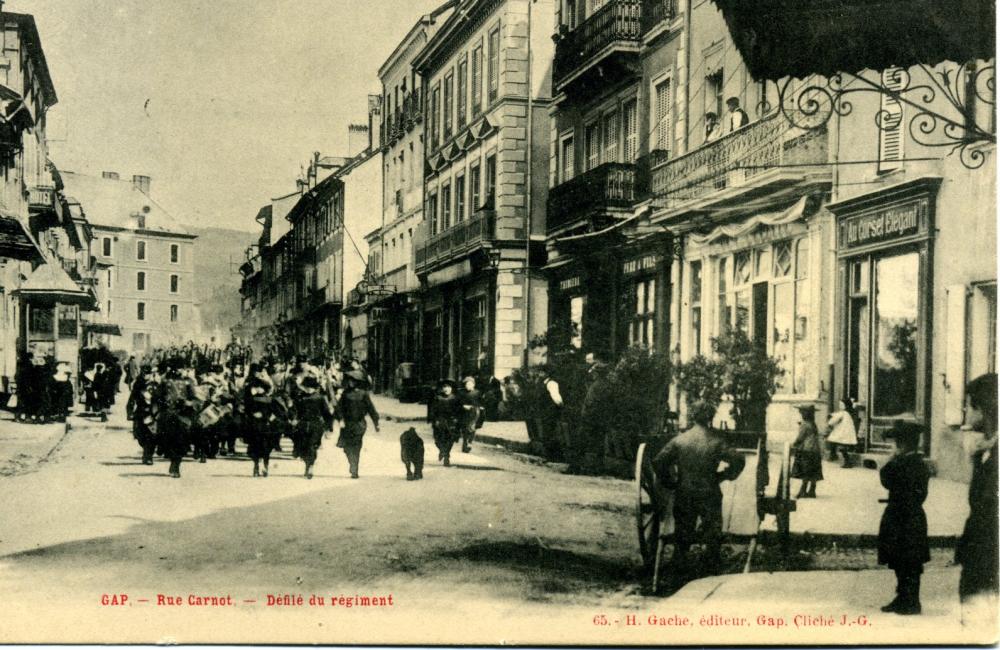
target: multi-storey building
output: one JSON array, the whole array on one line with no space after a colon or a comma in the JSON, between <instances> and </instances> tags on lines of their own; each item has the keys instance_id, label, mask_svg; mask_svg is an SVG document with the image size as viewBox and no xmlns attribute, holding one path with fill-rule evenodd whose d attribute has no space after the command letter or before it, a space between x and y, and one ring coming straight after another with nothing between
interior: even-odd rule
<instances>
[{"instance_id":1,"label":"multi-storey building","mask_svg":"<svg viewBox=\"0 0 1000 650\"><path fill-rule=\"evenodd\" d=\"M445 19L458 0L449 0L434 12L419 19L380 68L379 75L382 86L382 120L380 135L383 171L382 224L366 236L369 252L369 369L379 391L390 387L400 364L418 361L420 313L417 297L419 282L415 272L413 238L423 220L424 132L421 78L412 67L412 61Z\"/></svg>"},{"instance_id":2,"label":"multi-storey building","mask_svg":"<svg viewBox=\"0 0 1000 650\"><path fill-rule=\"evenodd\" d=\"M141 355L152 348L184 343L197 337L200 321L194 296L194 241L197 236L191 234L150 197L150 177L137 175L130 181L120 179L116 172L103 172L100 177L73 172L62 172L64 191L81 208L92 229L91 256L94 260L98 305L105 325L117 325L121 335L111 340L111 348Z\"/></svg>"},{"instance_id":3,"label":"multi-storey building","mask_svg":"<svg viewBox=\"0 0 1000 650\"><path fill-rule=\"evenodd\" d=\"M84 219L72 214L63 198L58 174L48 158L46 135L46 113L58 101L34 19L30 15L2 12L0 16L2 47L0 54L0 167L3 171L0 187L0 366L1 392L7 393L15 375L18 356L24 352L70 363L75 371L80 343L81 311L93 307L93 297L86 283L91 268L85 251L89 231Z\"/></svg>"},{"instance_id":4,"label":"multi-storey building","mask_svg":"<svg viewBox=\"0 0 1000 650\"><path fill-rule=\"evenodd\" d=\"M462 0L412 63L423 79L425 116L424 221L416 243L415 266L422 285L421 371L425 380L486 371L501 377L523 365L529 340L547 329L547 286L537 269L543 265L546 187L543 176L548 167L548 112L551 101L552 23L554 15L551 0Z\"/></svg>"}]
</instances>

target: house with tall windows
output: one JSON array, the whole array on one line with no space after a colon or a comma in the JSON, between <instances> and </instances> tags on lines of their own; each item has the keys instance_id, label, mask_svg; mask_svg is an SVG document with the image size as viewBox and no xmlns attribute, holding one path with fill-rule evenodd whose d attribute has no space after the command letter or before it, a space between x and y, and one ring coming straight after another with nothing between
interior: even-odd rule
<instances>
[{"instance_id":1,"label":"house with tall windows","mask_svg":"<svg viewBox=\"0 0 1000 650\"><path fill-rule=\"evenodd\" d=\"M181 344L198 337L200 325L194 287L194 242L197 236L190 233L150 196L151 178L138 174L129 179L123 179L115 172L104 172L98 176L64 170L61 175L65 193L86 217L92 231L90 256L93 260L96 295L100 318L94 320L108 326L103 331L116 333L107 342L111 349L139 355L156 347Z\"/></svg>"},{"instance_id":2,"label":"house with tall windows","mask_svg":"<svg viewBox=\"0 0 1000 650\"><path fill-rule=\"evenodd\" d=\"M423 83L424 101L424 218L415 243L415 270L421 284L421 373L426 380L487 372L501 378L523 365L529 341L547 329L547 285L542 274L547 186L544 180L548 164L548 112L552 102L553 0L462 0L412 62Z\"/></svg>"}]
</instances>

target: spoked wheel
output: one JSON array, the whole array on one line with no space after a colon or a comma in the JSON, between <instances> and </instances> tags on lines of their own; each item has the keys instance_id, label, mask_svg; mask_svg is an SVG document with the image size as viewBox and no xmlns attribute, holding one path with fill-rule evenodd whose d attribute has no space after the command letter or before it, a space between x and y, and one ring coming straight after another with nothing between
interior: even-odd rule
<instances>
[{"instance_id":1,"label":"spoked wheel","mask_svg":"<svg viewBox=\"0 0 1000 650\"><path fill-rule=\"evenodd\" d=\"M651 461L646 452L646 443L642 443L638 448L635 469L636 505L636 520L640 551L644 564L648 568L652 568L654 562L660 535L660 527L662 512L658 483Z\"/></svg>"}]
</instances>

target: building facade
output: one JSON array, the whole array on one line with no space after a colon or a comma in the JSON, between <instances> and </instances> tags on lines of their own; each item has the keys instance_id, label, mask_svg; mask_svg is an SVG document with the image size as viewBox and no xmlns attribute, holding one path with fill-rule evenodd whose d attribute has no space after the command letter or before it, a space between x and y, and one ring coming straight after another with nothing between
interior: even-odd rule
<instances>
[{"instance_id":1,"label":"building facade","mask_svg":"<svg viewBox=\"0 0 1000 650\"><path fill-rule=\"evenodd\" d=\"M200 324L194 292L194 241L197 236L191 234L151 198L149 177L137 175L130 180L122 180L115 172L105 172L99 177L68 171L62 173L65 194L81 208L93 231L90 254L94 261L97 299L102 323L116 326L120 334L109 339L110 349L140 355L157 347L183 344L198 337Z\"/></svg>"},{"instance_id":2,"label":"building facade","mask_svg":"<svg viewBox=\"0 0 1000 650\"><path fill-rule=\"evenodd\" d=\"M421 374L426 380L485 372L501 378L523 365L529 340L545 331L547 323L547 287L539 270L544 262L545 209L547 186L544 180L548 164L548 111L552 101L551 80L553 7L551 1L503 0L462 0L414 61L414 68L423 77L425 154L424 219L415 248L415 268L421 283Z\"/></svg>"}]
</instances>

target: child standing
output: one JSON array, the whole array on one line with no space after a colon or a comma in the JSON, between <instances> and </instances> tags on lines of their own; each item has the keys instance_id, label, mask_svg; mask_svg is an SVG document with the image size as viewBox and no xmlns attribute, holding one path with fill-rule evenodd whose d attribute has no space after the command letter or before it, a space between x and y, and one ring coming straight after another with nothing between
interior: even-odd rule
<instances>
[{"instance_id":1,"label":"child standing","mask_svg":"<svg viewBox=\"0 0 1000 650\"><path fill-rule=\"evenodd\" d=\"M839 409L831 415L828 421L829 431L827 438L827 442L830 448L830 460L837 461L837 452L839 448L843 460L842 467L849 467L849 460L848 453L857 446L857 434L853 404L849 397L844 397L838 403Z\"/></svg>"},{"instance_id":2,"label":"child standing","mask_svg":"<svg viewBox=\"0 0 1000 650\"><path fill-rule=\"evenodd\" d=\"M922 505L927 496L930 474L918 449L922 427L913 423L897 422L886 436L895 440L897 452L880 470L880 481L889 493L888 502L880 523L878 542L878 562L889 566L895 573L897 581L896 597L881 610L907 616L921 613L919 594L923 564L930 560L927 521Z\"/></svg>"},{"instance_id":3,"label":"child standing","mask_svg":"<svg viewBox=\"0 0 1000 650\"><path fill-rule=\"evenodd\" d=\"M801 421L798 435L792 446L794 453L794 462L792 467L791 476L802 480L797 498L815 498L817 482L823 480L822 465L822 453L819 433L815 423L815 407L809 403L798 407L801 417Z\"/></svg>"}]
</instances>

